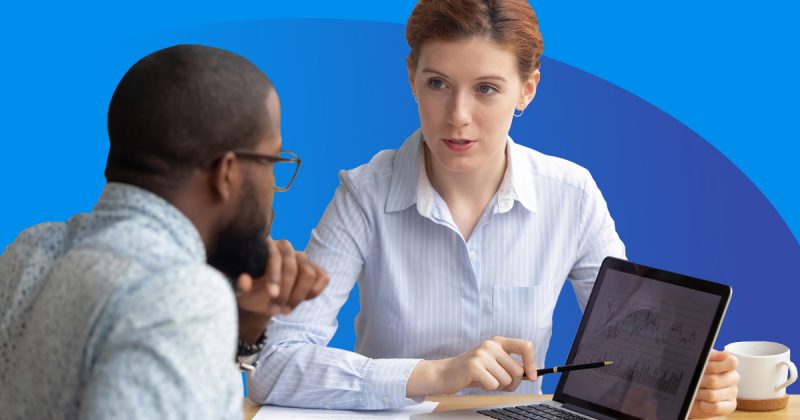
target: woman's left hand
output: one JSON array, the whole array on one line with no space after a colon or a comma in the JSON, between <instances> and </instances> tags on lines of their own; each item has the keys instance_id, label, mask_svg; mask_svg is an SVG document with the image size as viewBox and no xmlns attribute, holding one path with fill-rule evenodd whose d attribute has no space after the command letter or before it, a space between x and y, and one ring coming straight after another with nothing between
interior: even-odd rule
<instances>
[{"instance_id":1,"label":"woman's left hand","mask_svg":"<svg viewBox=\"0 0 800 420\"><path fill-rule=\"evenodd\" d=\"M736 357L725 351L711 350L708 363L701 378L700 387L690 410L690 418L702 418L728 415L736 409L736 400L738 392L738 385L740 378L736 368L738 364Z\"/></svg>"}]
</instances>

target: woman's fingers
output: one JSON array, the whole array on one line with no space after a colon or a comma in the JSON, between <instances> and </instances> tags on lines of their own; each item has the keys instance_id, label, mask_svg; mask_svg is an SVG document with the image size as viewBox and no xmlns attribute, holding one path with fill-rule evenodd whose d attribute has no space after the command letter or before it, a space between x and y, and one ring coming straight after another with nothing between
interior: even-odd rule
<instances>
[{"instance_id":1,"label":"woman's fingers","mask_svg":"<svg viewBox=\"0 0 800 420\"><path fill-rule=\"evenodd\" d=\"M738 372L734 370L723 373L713 374L706 373L702 376L700 384L700 389L718 389L735 386L739 383L740 378Z\"/></svg>"},{"instance_id":2,"label":"woman's fingers","mask_svg":"<svg viewBox=\"0 0 800 420\"><path fill-rule=\"evenodd\" d=\"M718 351L712 349L704 373L709 374L723 373L735 370L738 366L738 359L734 356L726 351Z\"/></svg>"},{"instance_id":3,"label":"woman's fingers","mask_svg":"<svg viewBox=\"0 0 800 420\"><path fill-rule=\"evenodd\" d=\"M523 360L523 368L527 377L531 381L536 380L537 376L536 372L537 368L535 360L535 348L532 342L527 340L507 338L505 337L495 337L491 340L500 344L504 351L511 353L520 355Z\"/></svg>"},{"instance_id":4,"label":"woman's fingers","mask_svg":"<svg viewBox=\"0 0 800 420\"><path fill-rule=\"evenodd\" d=\"M469 365L468 369L473 382L477 382L482 390L496 390L500 384L499 380L488 370L485 364L477 359L474 359Z\"/></svg>"},{"instance_id":5,"label":"woman's fingers","mask_svg":"<svg viewBox=\"0 0 800 420\"><path fill-rule=\"evenodd\" d=\"M485 362L485 369L492 375L495 380L496 384L494 388L486 388L485 390L493 391L501 389L506 387L510 385L513 381L512 376L495 360L489 360Z\"/></svg>"},{"instance_id":6,"label":"woman's fingers","mask_svg":"<svg viewBox=\"0 0 800 420\"><path fill-rule=\"evenodd\" d=\"M708 402L717 402L729 400L735 400L739 391L736 386L729 387L720 389L699 389L695 398L697 400Z\"/></svg>"},{"instance_id":7,"label":"woman's fingers","mask_svg":"<svg viewBox=\"0 0 800 420\"><path fill-rule=\"evenodd\" d=\"M491 340L484 341L469 354L469 368L471 385L476 383L486 390L499 390L511 391L517 388L525 372L524 366L514 359L510 353L523 355L523 360L528 357L535 377L535 362L533 362L533 346L529 341L496 337ZM487 378L483 371L487 372L493 379Z\"/></svg>"}]
</instances>

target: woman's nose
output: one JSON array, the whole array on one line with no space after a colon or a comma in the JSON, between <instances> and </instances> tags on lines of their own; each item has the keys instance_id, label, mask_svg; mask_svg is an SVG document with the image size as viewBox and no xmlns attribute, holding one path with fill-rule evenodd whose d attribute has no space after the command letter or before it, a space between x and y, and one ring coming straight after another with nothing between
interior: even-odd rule
<instances>
[{"instance_id":1,"label":"woman's nose","mask_svg":"<svg viewBox=\"0 0 800 420\"><path fill-rule=\"evenodd\" d=\"M468 95L458 94L453 97L448 114L448 123L454 126L459 127L467 125L471 123L471 108L470 99L466 96Z\"/></svg>"}]
</instances>

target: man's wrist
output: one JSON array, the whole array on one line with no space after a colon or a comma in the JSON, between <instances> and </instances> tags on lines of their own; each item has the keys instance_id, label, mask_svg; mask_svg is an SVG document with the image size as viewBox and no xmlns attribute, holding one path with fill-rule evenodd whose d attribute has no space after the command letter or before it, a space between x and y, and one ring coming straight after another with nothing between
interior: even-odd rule
<instances>
[{"instance_id":1,"label":"man's wrist","mask_svg":"<svg viewBox=\"0 0 800 420\"><path fill-rule=\"evenodd\" d=\"M240 309L238 311L239 327L239 340L246 343L255 344L265 329L271 317Z\"/></svg>"}]
</instances>

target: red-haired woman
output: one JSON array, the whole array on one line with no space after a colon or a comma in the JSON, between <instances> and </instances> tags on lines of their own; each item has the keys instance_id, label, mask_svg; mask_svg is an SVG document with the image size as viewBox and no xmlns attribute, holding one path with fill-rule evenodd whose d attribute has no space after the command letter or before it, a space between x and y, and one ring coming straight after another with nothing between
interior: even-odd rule
<instances>
[{"instance_id":1,"label":"red-haired woman","mask_svg":"<svg viewBox=\"0 0 800 420\"><path fill-rule=\"evenodd\" d=\"M534 11L525 0L420 0L408 20L406 35L411 51L407 61L410 88L419 105L420 127L398 150L381 151L366 165L341 173L341 184L306 248L310 259L327 269L332 282L319 298L302 305L289 316L275 318L269 328L268 342L249 381L249 393L255 401L284 405L333 408L380 409L407 405L428 394L474 393L491 391L540 392L540 381L522 381L523 373L534 379L536 366L542 366L551 334L553 309L566 278L570 280L583 309L605 256L625 257L624 249L602 195L587 170L573 163L516 144L507 136L514 116L519 116L534 98L540 78L539 66L543 43ZM727 353L713 353L691 414L725 414L735 409L736 385L735 359ZM337 328L336 316L358 280L361 308L356 323L356 353L325 347Z\"/></svg>"}]
</instances>

